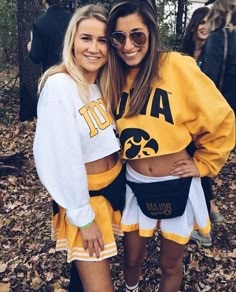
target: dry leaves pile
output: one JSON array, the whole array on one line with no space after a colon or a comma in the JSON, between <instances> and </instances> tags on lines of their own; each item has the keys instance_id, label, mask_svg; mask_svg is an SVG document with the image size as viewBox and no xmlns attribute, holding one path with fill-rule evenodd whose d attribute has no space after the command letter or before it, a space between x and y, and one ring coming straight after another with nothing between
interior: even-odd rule
<instances>
[{"instance_id":1,"label":"dry leaves pile","mask_svg":"<svg viewBox=\"0 0 236 292\"><path fill-rule=\"evenodd\" d=\"M0 211L0 226L1 230L0 237L0 292L11 291L66 291L69 280L69 266L65 261L65 254L61 252L55 253L54 244L50 237L51 201L49 196L40 183L36 173L32 153L32 144L35 128L35 121L19 123L18 118L18 99L17 88L13 91L6 88L0 91L1 121L0 129L1 135L1 154L8 153L23 152L25 157L23 166L17 173L1 177L0 186L4 201L4 206ZM235 281L236 277L235 267L236 255L235 220L236 214L235 205L236 183L236 152L234 152L220 174L215 180L214 189L217 199L217 204L225 218L225 222L213 225L213 248L204 248L193 242L188 243L184 260L185 272L185 286L184 291L236 291ZM160 271L158 263L159 245L159 238L157 233L148 243L148 254L143 268L140 291L157 291L158 284L160 277ZM120 239L118 239L120 254L111 260L113 280L116 291L124 291L124 284L121 264L123 252Z\"/></svg>"}]
</instances>

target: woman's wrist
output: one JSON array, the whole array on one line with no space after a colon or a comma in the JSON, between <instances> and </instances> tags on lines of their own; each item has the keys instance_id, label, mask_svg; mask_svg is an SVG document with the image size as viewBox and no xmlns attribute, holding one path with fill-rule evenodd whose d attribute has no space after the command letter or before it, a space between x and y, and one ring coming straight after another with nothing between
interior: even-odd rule
<instances>
[{"instance_id":1,"label":"woman's wrist","mask_svg":"<svg viewBox=\"0 0 236 292\"><path fill-rule=\"evenodd\" d=\"M82 230L92 225L94 221L92 219L92 221L85 225L81 227L78 228Z\"/></svg>"}]
</instances>

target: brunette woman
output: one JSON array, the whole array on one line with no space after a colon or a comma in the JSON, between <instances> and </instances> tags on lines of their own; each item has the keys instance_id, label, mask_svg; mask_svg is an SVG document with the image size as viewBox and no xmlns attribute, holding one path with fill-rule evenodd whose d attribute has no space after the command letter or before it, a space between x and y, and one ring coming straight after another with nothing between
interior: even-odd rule
<instances>
[{"instance_id":1,"label":"brunette woman","mask_svg":"<svg viewBox=\"0 0 236 292\"><path fill-rule=\"evenodd\" d=\"M159 33L155 9L151 0L115 0L110 7L108 21L108 30L109 50L108 61L109 71L107 83L107 103L111 108L115 117L120 140L122 147L122 157L127 163L126 173L127 185L125 210L122 215L122 227L125 232L124 245L124 273L126 285L126 291L138 291L138 286L141 267L145 257L147 238L152 236L157 226L161 229L160 265L162 273L159 291L164 292L171 292L178 291L183 277L182 261L185 247L195 225L202 234L210 232L210 222L200 177L205 176L215 176L224 164L234 144L234 114L212 82L202 73L192 58L175 52L164 53L159 50ZM186 151L186 147L193 140L197 149L191 158Z\"/></svg>"}]
</instances>

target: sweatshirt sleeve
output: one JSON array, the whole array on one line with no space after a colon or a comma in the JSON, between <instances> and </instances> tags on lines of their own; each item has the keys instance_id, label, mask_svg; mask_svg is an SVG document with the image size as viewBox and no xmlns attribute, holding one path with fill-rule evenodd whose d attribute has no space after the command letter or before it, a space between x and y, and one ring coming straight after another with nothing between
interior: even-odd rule
<instances>
[{"instance_id":1,"label":"sweatshirt sleeve","mask_svg":"<svg viewBox=\"0 0 236 292\"><path fill-rule=\"evenodd\" d=\"M191 73L192 82L190 87L186 105L186 111L188 116L186 126L189 130L192 136L197 149L194 154L193 158L196 164L201 176L216 176L225 163L231 151L235 145L235 118L232 110L222 95L218 90L213 82L203 73L202 73L198 67L192 63L184 68Z\"/></svg>"},{"instance_id":2,"label":"sweatshirt sleeve","mask_svg":"<svg viewBox=\"0 0 236 292\"><path fill-rule=\"evenodd\" d=\"M71 95L76 94L70 89L73 86L63 83L63 80L50 80L51 76L47 81L40 96L38 107L38 117L33 149L37 172L42 183L55 201L61 206L66 209L66 213L69 220L72 224L78 227L82 227L92 221L95 216L94 212L89 202L90 197L89 195L87 178L80 138L75 116L76 114Z\"/></svg>"}]
</instances>

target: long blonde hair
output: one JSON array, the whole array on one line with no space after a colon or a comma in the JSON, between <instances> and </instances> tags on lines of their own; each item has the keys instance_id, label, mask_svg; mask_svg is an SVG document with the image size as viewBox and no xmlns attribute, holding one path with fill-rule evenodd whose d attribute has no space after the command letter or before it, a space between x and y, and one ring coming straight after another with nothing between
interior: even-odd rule
<instances>
[{"instance_id":1,"label":"long blonde hair","mask_svg":"<svg viewBox=\"0 0 236 292\"><path fill-rule=\"evenodd\" d=\"M57 73L65 73L69 75L76 82L81 98L85 104L89 104L89 100L88 87L89 85L83 74L83 71L81 67L75 57L74 50L74 42L78 26L83 20L88 19L94 18L98 20L107 24L107 12L105 8L99 5L90 4L76 10L71 19L69 24L65 35L64 42L62 57L62 62L58 65L56 65L48 69L43 75L39 83L38 90L39 94L41 92L44 86L47 79L51 76ZM106 78L106 74L104 68L101 68L97 77L97 82L103 94L104 89L104 85Z\"/></svg>"},{"instance_id":2,"label":"long blonde hair","mask_svg":"<svg viewBox=\"0 0 236 292\"><path fill-rule=\"evenodd\" d=\"M231 29L235 29L236 21L236 0L216 0L213 4L213 5L208 16L208 21L210 25L212 31L225 27Z\"/></svg>"}]
</instances>

